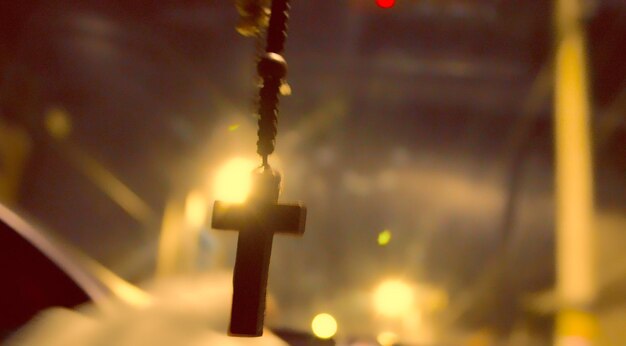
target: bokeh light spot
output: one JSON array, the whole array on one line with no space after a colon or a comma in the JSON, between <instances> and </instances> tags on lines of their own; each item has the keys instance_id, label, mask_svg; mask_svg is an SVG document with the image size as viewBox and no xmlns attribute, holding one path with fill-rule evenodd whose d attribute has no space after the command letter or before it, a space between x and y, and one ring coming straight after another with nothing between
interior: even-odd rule
<instances>
[{"instance_id":1,"label":"bokeh light spot","mask_svg":"<svg viewBox=\"0 0 626 346\"><path fill-rule=\"evenodd\" d=\"M280 85L279 90L281 95L284 96L288 96L292 94L292 90L290 85L288 83L284 82Z\"/></svg>"},{"instance_id":2,"label":"bokeh light spot","mask_svg":"<svg viewBox=\"0 0 626 346\"><path fill-rule=\"evenodd\" d=\"M390 242L392 235L390 230L386 229L379 233L377 239L378 245L382 246L386 246Z\"/></svg>"},{"instance_id":3,"label":"bokeh light spot","mask_svg":"<svg viewBox=\"0 0 626 346\"><path fill-rule=\"evenodd\" d=\"M336 334L337 330L337 323L335 319L332 315L325 313L317 314L312 321L311 326L313 332L316 337L323 339L328 339L332 337Z\"/></svg>"},{"instance_id":4,"label":"bokeh light spot","mask_svg":"<svg viewBox=\"0 0 626 346\"><path fill-rule=\"evenodd\" d=\"M253 160L237 157L225 163L218 171L215 177L214 186L214 197L219 200L228 202L241 203L245 201L251 188L251 171L255 168L255 164Z\"/></svg>"},{"instance_id":5,"label":"bokeh light spot","mask_svg":"<svg viewBox=\"0 0 626 346\"><path fill-rule=\"evenodd\" d=\"M50 108L46 113L44 121L47 130L51 136L57 139L63 139L67 137L70 133L72 129L72 125L71 120L68 114L65 110L58 108Z\"/></svg>"},{"instance_id":6,"label":"bokeh light spot","mask_svg":"<svg viewBox=\"0 0 626 346\"><path fill-rule=\"evenodd\" d=\"M374 293L373 300L376 311L382 315L389 317L399 317L408 314L413 306L415 299L413 289L407 284L401 281L395 280L390 280L384 282L377 287Z\"/></svg>"},{"instance_id":7,"label":"bokeh light spot","mask_svg":"<svg viewBox=\"0 0 626 346\"><path fill-rule=\"evenodd\" d=\"M394 6L395 4L395 0L376 0L376 3L379 7L384 8L390 8Z\"/></svg>"}]
</instances>

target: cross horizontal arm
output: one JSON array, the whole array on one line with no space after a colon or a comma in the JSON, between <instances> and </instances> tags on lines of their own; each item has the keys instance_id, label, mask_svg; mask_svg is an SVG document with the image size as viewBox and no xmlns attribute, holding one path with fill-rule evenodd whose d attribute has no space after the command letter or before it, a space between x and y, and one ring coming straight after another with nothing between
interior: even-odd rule
<instances>
[{"instance_id":1,"label":"cross horizontal arm","mask_svg":"<svg viewBox=\"0 0 626 346\"><path fill-rule=\"evenodd\" d=\"M306 216L306 207L300 204L263 204L259 203L249 204L241 204L215 201L213 209L212 222L212 228L224 230L240 230L259 229L271 233L284 233L300 235L304 233Z\"/></svg>"}]
</instances>

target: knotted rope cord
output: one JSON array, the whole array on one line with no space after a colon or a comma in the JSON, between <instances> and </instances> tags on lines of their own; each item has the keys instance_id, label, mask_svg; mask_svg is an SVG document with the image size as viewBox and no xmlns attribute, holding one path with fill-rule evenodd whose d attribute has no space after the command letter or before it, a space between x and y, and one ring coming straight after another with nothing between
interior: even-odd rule
<instances>
[{"instance_id":1,"label":"knotted rope cord","mask_svg":"<svg viewBox=\"0 0 626 346\"><path fill-rule=\"evenodd\" d=\"M287 23L289 16L289 0L272 0L271 12L267 34L267 43L265 53L261 58L257 66L258 72L262 79L263 84L259 92L258 118L258 131L257 152L262 158L262 164L264 168L269 169L268 156L274 152L275 148L275 140L277 132L278 110L280 87L285 76L287 67L285 62L281 55L283 51L287 35Z\"/></svg>"}]
</instances>

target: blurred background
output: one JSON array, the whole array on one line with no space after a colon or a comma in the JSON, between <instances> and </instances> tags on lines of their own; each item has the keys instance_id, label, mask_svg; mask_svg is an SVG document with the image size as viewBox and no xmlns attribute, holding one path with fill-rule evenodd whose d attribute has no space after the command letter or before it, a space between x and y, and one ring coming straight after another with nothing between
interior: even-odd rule
<instances>
[{"instance_id":1,"label":"blurred background","mask_svg":"<svg viewBox=\"0 0 626 346\"><path fill-rule=\"evenodd\" d=\"M282 98L276 153L270 161L284 173L283 200L302 200L310 210L304 238L275 237L270 273L271 313L266 324L281 330L310 331L313 317L326 312L338 326L335 339L346 344L474 345L549 345L554 338L555 316L563 305L557 293L558 207L557 184L561 179L585 186L586 176L557 175L555 140L559 114L558 91L588 83L590 125L574 133L592 133L583 151L564 149L564 153L592 165L591 191L576 197L588 202L584 215L593 214L592 239L576 267L589 268L593 299L581 303L592 311L602 345L626 345L626 70L626 2L619 0L588 0L580 14L580 32L588 38L583 60L558 55L560 38L553 0L399 0L392 8L381 9L374 0L338 0L330 1L293 1L286 51L292 95ZM232 269L237 233L210 230L210 209L214 199L244 200L247 174L256 165L254 101L257 90L255 62L259 44L236 33L238 15L233 1L187 0L21 1L3 1L0 7L0 195L4 203L23 212L128 281L139 284L156 278ZM557 74L560 60L582 70L583 81L571 82ZM567 102L576 105L586 97L574 97Z\"/></svg>"}]
</instances>

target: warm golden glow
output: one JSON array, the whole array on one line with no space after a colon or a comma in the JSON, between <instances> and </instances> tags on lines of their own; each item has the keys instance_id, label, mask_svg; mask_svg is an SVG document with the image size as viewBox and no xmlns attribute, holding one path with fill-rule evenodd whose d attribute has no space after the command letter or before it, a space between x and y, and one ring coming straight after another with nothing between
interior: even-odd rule
<instances>
[{"instance_id":1,"label":"warm golden glow","mask_svg":"<svg viewBox=\"0 0 626 346\"><path fill-rule=\"evenodd\" d=\"M251 188L251 173L255 167L255 163L251 160L238 157L226 162L219 170L216 175L214 183L214 188L215 198L222 201L239 203L244 202Z\"/></svg>"},{"instance_id":2,"label":"warm golden glow","mask_svg":"<svg viewBox=\"0 0 626 346\"><path fill-rule=\"evenodd\" d=\"M415 300L413 288L402 281L396 280L384 281L374 292L373 300L376 311L382 315L390 317L398 317L406 315L413 308L414 300Z\"/></svg>"},{"instance_id":3,"label":"warm golden glow","mask_svg":"<svg viewBox=\"0 0 626 346\"><path fill-rule=\"evenodd\" d=\"M427 296L424 303L426 310L431 311L440 311L448 307L449 303L449 298L447 292L441 289L432 288L427 292Z\"/></svg>"},{"instance_id":4,"label":"warm golden glow","mask_svg":"<svg viewBox=\"0 0 626 346\"><path fill-rule=\"evenodd\" d=\"M187 223L191 226L197 228L201 227L205 223L206 219L207 207L208 209L207 201L203 193L197 190L194 190L189 193L186 199L185 206L185 218Z\"/></svg>"},{"instance_id":5,"label":"warm golden glow","mask_svg":"<svg viewBox=\"0 0 626 346\"><path fill-rule=\"evenodd\" d=\"M398 338L397 334L389 331L388 331L380 333L377 337L377 341L380 345L385 346L391 346L395 344L398 340Z\"/></svg>"},{"instance_id":6,"label":"warm golden glow","mask_svg":"<svg viewBox=\"0 0 626 346\"><path fill-rule=\"evenodd\" d=\"M314 335L320 338L324 339L328 339L332 337L336 334L337 330L337 323L335 319L332 315L325 313L317 314L312 321L311 326Z\"/></svg>"}]
</instances>

